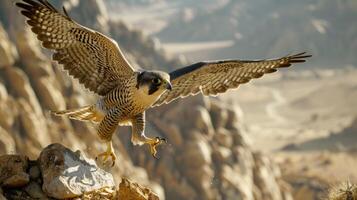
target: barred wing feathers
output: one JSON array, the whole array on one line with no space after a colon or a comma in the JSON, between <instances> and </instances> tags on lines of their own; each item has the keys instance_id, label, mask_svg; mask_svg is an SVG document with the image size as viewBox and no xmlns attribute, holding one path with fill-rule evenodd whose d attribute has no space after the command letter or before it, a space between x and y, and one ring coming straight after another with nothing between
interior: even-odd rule
<instances>
[{"instance_id":1,"label":"barred wing feathers","mask_svg":"<svg viewBox=\"0 0 357 200\"><path fill-rule=\"evenodd\" d=\"M22 9L21 13L28 18L27 22L32 28L31 30L36 34L44 47L49 49L54 50L53 59L59 63L64 65L64 69L68 70L69 74L76 78L88 89L100 95L105 95L118 84L120 77L132 75L134 71L123 55L116 42L100 33L80 25L72 20L64 9L64 15L59 12L45 0L23 0L15 4Z\"/></svg>"},{"instance_id":2,"label":"barred wing feathers","mask_svg":"<svg viewBox=\"0 0 357 200\"><path fill-rule=\"evenodd\" d=\"M268 73L276 72L278 68L289 67L291 64L305 62L305 58L311 57L311 55L306 55L306 53L300 53L298 54L284 57L277 59L249 61L235 60L231 60L208 62L201 62L176 70L170 73L171 83L173 89L164 93L155 103L153 106L158 106L164 103L169 103L175 99L197 94L202 93L205 95L215 95L226 92L229 89L238 88L239 85L246 83L255 78L259 78Z\"/></svg>"}]
</instances>

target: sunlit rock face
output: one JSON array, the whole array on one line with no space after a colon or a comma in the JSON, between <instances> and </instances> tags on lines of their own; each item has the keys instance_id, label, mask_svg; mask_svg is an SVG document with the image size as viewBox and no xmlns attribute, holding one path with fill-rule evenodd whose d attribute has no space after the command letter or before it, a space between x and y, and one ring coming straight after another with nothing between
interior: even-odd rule
<instances>
[{"instance_id":1,"label":"sunlit rock face","mask_svg":"<svg viewBox=\"0 0 357 200\"><path fill-rule=\"evenodd\" d=\"M113 176L109 173L97 167L94 160L85 159L79 152L76 154L59 144L52 144L44 149L39 157L40 167L43 178L43 190L50 196L56 198L71 198L83 195L86 192L97 190L104 187L114 187L115 185Z\"/></svg>"},{"instance_id":2,"label":"sunlit rock face","mask_svg":"<svg viewBox=\"0 0 357 200\"><path fill-rule=\"evenodd\" d=\"M102 199L106 200L113 199L159 200L159 197L151 190L136 183L123 178L118 188L116 187L113 175L98 167L93 159L86 158L80 151L73 152L73 151L60 144L54 144L50 145L43 149L37 160L29 160L28 157L20 155L6 155L0 156L0 188L4 188L0 193L0 199L3 195L8 199L48 199L52 198L61 199ZM121 177L116 177L119 181Z\"/></svg>"}]
</instances>

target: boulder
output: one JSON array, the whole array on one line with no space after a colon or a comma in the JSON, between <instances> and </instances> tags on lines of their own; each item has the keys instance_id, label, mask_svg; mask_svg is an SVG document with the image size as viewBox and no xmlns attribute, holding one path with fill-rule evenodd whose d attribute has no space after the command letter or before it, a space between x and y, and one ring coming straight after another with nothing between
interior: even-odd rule
<instances>
[{"instance_id":1,"label":"boulder","mask_svg":"<svg viewBox=\"0 0 357 200\"><path fill-rule=\"evenodd\" d=\"M212 120L212 123L215 129L219 129L220 128L225 127L225 126L227 122L228 117L228 113L227 111L219 101L212 101L210 111L211 116Z\"/></svg>"},{"instance_id":2,"label":"boulder","mask_svg":"<svg viewBox=\"0 0 357 200\"><path fill-rule=\"evenodd\" d=\"M15 142L10 133L4 129L0 126L0 155L13 152L15 151Z\"/></svg>"},{"instance_id":3,"label":"boulder","mask_svg":"<svg viewBox=\"0 0 357 200\"><path fill-rule=\"evenodd\" d=\"M228 165L223 164L221 168L222 168L220 176L220 189L222 193L223 199L232 200L240 199L249 200L253 200L253 186L252 182L250 178L245 178L241 173L230 166Z\"/></svg>"},{"instance_id":4,"label":"boulder","mask_svg":"<svg viewBox=\"0 0 357 200\"><path fill-rule=\"evenodd\" d=\"M115 185L114 180L112 175L97 167L94 160L89 160L82 156L80 152L73 152L67 148L59 144L51 144L44 149L41 153L39 159L43 182L43 189L46 194L51 197L63 199L64 198L70 198L77 197L89 192L105 187L114 187Z\"/></svg>"},{"instance_id":5,"label":"boulder","mask_svg":"<svg viewBox=\"0 0 357 200\"><path fill-rule=\"evenodd\" d=\"M229 130L229 131L233 139L233 146L241 146L249 148L252 144L252 142L250 138L248 136L244 129L238 128L236 127Z\"/></svg>"},{"instance_id":6,"label":"boulder","mask_svg":"<svg viewBox=\"0 0 357 200\"><path fill-rule=\"evenodd\" d=\"M26 74L19 68L15 67L11 67L6 70L6 75L9 82L8 84L11 85L12 91L17 97L20 97L26 100L31 106L35 114L39 115L38 116L42 115L42 109L40 105L36 95L34 91Z\"/></svg>"},{"instance_id":7,"label":"boulder","mask_svg":"<svg viewBox=\"0 0 357 200\"><path fill-rule=\"evenodd\" d=\"M234 107L231 107L227 108L227 112L228 116L227 117L226 128L228 129L232 129L237 128L240 124L244 124L241 122L244 122L244 116L242 108L240 106L234 105Z\"/></svg>"},{"instance_id":8,"label":"boulder","mask_svg":"<svg viewBox=\"0 0 357 200\"><path fill-rule=\"evenodd\" d=\"M0 84L0 101L6 101L7 100L9 96L7 91L5 87L1 82Z\"/></svg>"},{"instance_id":9,"label":"boulder","mask_svg":"<svg viewBox=\"0 0 357 200\"><path fill-rule=\"evenodd\" d=\"M3 28L0 22L0 68L7 66L11 66L14 64L15 60L17 54L13 44L10 42L6 32Z\"/></svg>"},{"instance_id":10,"label":"boulder","mask_svg":"<svg viewBox=\"0 0 357 200\"><path fill-rule=\"evenodd\" d=\"M34 180L40 178L41 174L39 167L40 166L35 165L33 166L31 166L29 170L29 172L30 178Z\"/></svg>"},{"instance_id":11,"label":"boulder","mask_svg":"<svg viewBox=\"0 0 357 200\"><path fill-rule=\"evenodd\" d=\"M280 169L266 157L264 156L260 153L254 153L253 155L255 163L254 170L254 182L255 184L259 189L264 199L269 200L278 200L282 199L282 195L280 187L278 183L278 178L281 178Z\"/></svg>"},{"instance_id":12,"label":"boulder","mask_svg":"<svg viewBox=\"0 0 357 200\"><path fill-rule=\"evenodd\" d=\"M119 186L118 194L117 199L120 200L159 200L159 197L149 189L141 186L140 185L136 183L132 183L132 182L125 178L123 178L122 181Z\"/></svg>"},{"instance_id":13,"label":"boulder","mask_svg":"<svg viewBox=\"0 0 357 200\"><path fill-rule=\"evenodd\" d=\"M208 143L203 140L199 140L199 141L188 141L184 147L183 146L184 152L182 155L178 155L178 163L180 163L188 169L196 169L196 168L207 164L211 164L211 148Z\"/></svg>"},{"instance_id":14,"label":"boulder","mask_svg":"<svg viewBox=\"0 0 357 200\"><path fill-rule=\"evenodd\" d=\"M199 106L196 107L190 110L187 110L187 118L185 119L190 119L189 121L185 121L186 126L193 127L203 134L209 136L209 137L213 135L214 134L214 130L209 113L207 109L203 107ZM189 139L191 135L189 135L188 137Z\"/></svg>"},{"instance_id":15,"label":"boulder","mask_svg":"<svg viewBox=\"0 0 357 200\"><path fill-rule=\"evenodd\" d=\"M25 185L29 183L30 178L26 171L28 167L28 159L26 156L14 155L2 155L4 156L0 156L0 186L13 188L14 187L20 187Z\"/></svg>"},{"instance_id":16,"label":"boulder","mask_svg":"<svg viewBox=\"0 0 357 200\"><path fill-rule=\"evenodd\" d=\"M33 110L26 100L22 99L18 99L18 106L20 111L21 109L20 116L20 122L24 129L23 128L23 133L29 140L29 142L33 143L35 147L39 149L39 150L49 144L50 144L51 140L48 133L47 132L47 128L46 123L45 123L43 118L41 118L34 113ZM39 137L39 134L41 134L41 137Z\"/></svg>"},{"instance_id":17,"label":"boulder","mask_svg":"<svg viewBox=\"0 0 357 200\"><path fill-rule=\"evenodd\" d=\"M14 119L17 114L17 109L13 100L13 99L8 93L4 85L0 83L0 116L7 116L5 117L0 117L0 126L4 128L6 130L10 130L13 124L15 119Z\"/></svg>"},{"instance_id":18,"label":"boulder","mask_svg":"<svg viewBox=\"0 0 357 200\"><path fill-rule=\"evenodd\" d=\"M235 171L239 172L240 175L245 177L247 179L252 179L253 177L253 173L254 161L253 154L250 149L248 149L245 147L239 146L237 146L232 149L232 154L234 158L235 162L232 165L235 170Z\"/></svg>"},{"instance_id":19,"label":"boulder","mask_svg":"<svg viewBox=\"0 0 357 200\"><path fill-rule=\"evenodd\" d=\"M6 199L66 199L70 198L74 200L112 200L116 199L149 200L155 200L164 199L164 194L159 184L153 183L148 183L151 189L147 188L123 178L122 182L119 187L115 187L113 176L106 172L96 166L94 161L84 158L79 151L74 152L59 144L52 144L47 147L41 152L40 156L36 161L30 160L25 156L15 155L6 155L0 156L0 200ZM152 190L159 191L160 195L155 194Z\"/></svg>"},{"instance_id":20,"label":"boulder","mask_svg":"<svg viewBox=\"0 0 357 200\"><path fill-rule=\"evenodd\" d=\"M5 189L4 187L4 195L5 199L10 200L32 200L33 198L26 193L27 192L21 189L14 189L10 190L7 188ZM44 199L46 200L49 198Z\"/></svg>"},{"instance_id":21,"label":"boulder","mask_svg":"<svg viewBox=\"0 0 357 200\"><path fill-rule=\"evenodd\" d=\"M190 185L186 179L176 179L173 174L167 173L170 177L165 176L164 181L165 185L167 186L165 191L168 196L166 196L166 199L178 199L193 200L197 199L197 194L195 190L192 185Z\"/></svg>"},{"instance_id":22,"label":"boulder","mask_svg":"<svg viewBox=\"0 0 357 200\"><path fill-rule=\"evenodd\" d=\"M214 178L214 172L210 165L202 165L204 166L193 168L194 169L189 169L184 172L185 176L189 182L193 185L200 197L199 199L213 199L217 196L216 191L213 187L212 182Z\"/></svg>"},{"instance_id":23,"label":"boulder","mask_svg":"<svg viewBox=\"0 0 357 200\"><path fill-rule=\"evenodd\" d=\"M54 77L53 67L52 69L51 63L42 52L42 48L39 45L39 41L35 38L33 34L30 30L26 28L25 30L16 32L16 42L21 60L22 66L24 70L28 75L30 79L34 82L39 78L45 76L49 76Z\"/></svg>"},{"instance_id":24,"label":"boulder","mask_svg":"<svg viewBox=\"0 0 357 200\"><path fill-rule=\"evenodd\" d=\"M231 148L233 144L233 140L232 133L226 129L224 128L219 128L216 132L213 137L213 140L216 142L220 145L224 147Z\"/></svg>"},{"instance_id":25,"label":"boulder","mask_svg":"<svg viewBox=\"0 0 357 200\"><path fill-rule=\"evenodd\" d=\"M53 78L47 77L41 77L36 83L37 89L37 93L41 101L43 106L47 109L52 110L64 110L66 107L66 103L62 93L55 87L53 82L54 82Z\"/></svg>"},{"instance_id":26,"label":"boulder","mask_svg":"<svg viewBox=\"0 0 357 200\"><path fill-rule=\"evenodd\" d=\"M232 163L232 153L230 149L225 147L219 146L220 147L213 148L212 157L214 162L219 166L219 163L225 163L223 162Z\"/></svg>"},{"instance_id":27,"label":"boulder","mask_svg":"<svg viewBox=\"0 0 357 200\"><path fill-rule=\"evenodd\" d=\"M24 188L24 190L28 195L34 199L48 199L46 195L43 191L40 184L38 182L32 181Z\"/></svg>"},{"instance_id":28,"label":"boulder","mask_svg":"<svg viewBox=\"0 0 357 200\"><path fill-rule=\"evenodd\" d=\"M21 30L17 30L15 34L16 40L16 45L21 59L26 66L30 63L39 63L37 62L42 61L46 60L46 58L42 52L41 49L40 43L33 34L31 30L27 28L25 29L22 28ZM24 21L22 18L22 22Z\"/></svg>"}]
</instances>

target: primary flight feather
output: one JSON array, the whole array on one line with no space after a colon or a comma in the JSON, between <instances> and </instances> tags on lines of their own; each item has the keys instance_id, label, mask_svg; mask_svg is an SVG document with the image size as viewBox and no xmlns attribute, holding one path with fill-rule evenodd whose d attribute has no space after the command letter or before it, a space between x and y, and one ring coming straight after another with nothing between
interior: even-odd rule
<instances>
[{"instance_id":1,"label":"primary flight feather","mask_svg":"<svg viewBox=\"0 0 357 200\"><path fill-rule=\"evenodd\" d=\"M238 87L240 84L247 83L252 79L260 77L267 73L271 73L282 67L287 67L294 63L304 62L310 56L303 53L270 60L245 61L241 60L231 60L207 62L200 62L168 73L160 71L137 71L133 69L125 58L117 43L109 37L81 25L70 18L65 9L63 13L58 12L52 5L45 0L23 0L15 4L22 9L21 13L28 18L27 23L32 27L31 29L42 43L43 47L54 51L53 59L63 66L68 72L89 90L101 96L95 104L76 109L52 112L57 115L65 115L73 119L98 123L98 135L101 140L107 143L107 150L97 156L106 160L111 156L113 165L116 158L112 145L112 136L118 125L125 125L129 124L133 127L131 140L133 144L148 144L152 155L156 157L156 147L163 142L165 138L150 138L145 135L145 111L152 107L171 102L176 99L200 93L207 95L216 95Z\"/></svg>"}]
</instances>

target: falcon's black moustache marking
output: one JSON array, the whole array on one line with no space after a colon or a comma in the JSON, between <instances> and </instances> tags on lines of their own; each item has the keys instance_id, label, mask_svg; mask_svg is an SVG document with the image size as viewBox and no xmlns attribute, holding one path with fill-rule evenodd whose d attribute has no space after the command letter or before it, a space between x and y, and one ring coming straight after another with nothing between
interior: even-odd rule
<instances>
[{"instance_id":1,"label":"falcon's black moustache marking","mask_svg":"<svg viewBox=\"0 0 357 200\"><path fill-rule=\"evenodd\" d=\"M149 88L148 95L151 95L157 91L161 86L161 78L154 74L150 72L144 72L146 71L138 73L137 82L136 88L138 89L141 87L139 86L147 85ZM154 78L155 79L159 79L160 81L160 83L158 84L153 83Z\"/></svg>"},{"instance_id":2,"label":"falcon's black moustache marking","mask_svg":"<svg viewBox=\"0 0 357 200\"><path fill-rule=\"evenodd\" d=\"M160 86L154 84L150 84L149 89L149 93L147 94L151 95L156 92L159 88Z\"/></svg>"}]
</instances>

